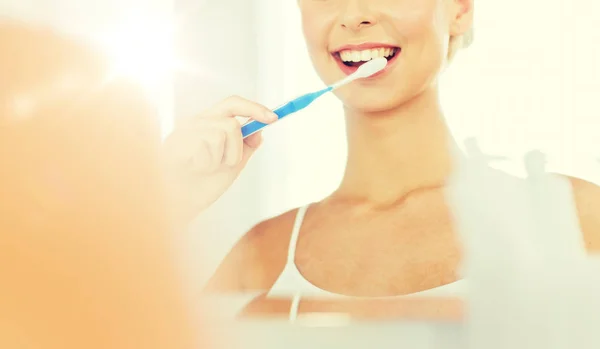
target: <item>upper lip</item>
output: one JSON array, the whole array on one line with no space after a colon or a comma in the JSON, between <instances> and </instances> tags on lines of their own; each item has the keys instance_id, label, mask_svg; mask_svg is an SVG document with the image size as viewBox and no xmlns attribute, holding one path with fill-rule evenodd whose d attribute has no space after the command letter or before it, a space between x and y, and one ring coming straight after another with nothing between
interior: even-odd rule
<instances>
[{"instance_id":1,"label":"upper lip","mask_svg":"<svg viewBox=\"0 0 600 349\"><path fill-rule=\"evenodd\" d=\"M350 44L338 47L331 52L337 53L346 50L353 50L358 51L376 48L397 48L400 46L389 44L368 42L370 43L354 44Z\"/></svg>"}]
</instances>

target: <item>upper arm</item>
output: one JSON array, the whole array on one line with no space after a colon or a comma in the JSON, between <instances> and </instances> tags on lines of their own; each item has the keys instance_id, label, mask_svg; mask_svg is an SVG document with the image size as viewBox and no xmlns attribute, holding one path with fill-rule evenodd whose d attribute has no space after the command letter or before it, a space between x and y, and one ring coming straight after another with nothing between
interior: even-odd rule
<instances>
[{"instance_id":1,"label":"upper arm","mask_svg":"<svg viewBox=\"0 0 600 349\"><path fill-rule=\"evenodd\" d=\"M586 245L587 251L596 253L600 252L600 187L590 182L577 178L569 177L572 186L581 228Z\"/></svg>"},{"instance_id":2,"label":"upper arm","mask_svg":"<svg viewBox=\"0 0 600 349\"><path fill-rule=\"evenodd\" d=\"M262 222L255 226L238 241L219 266L205 288L205 292L216 293L258 291L268 290L273 285L285 266L290 238L296 210L291 210L281 215Z\"/></svg>"},{"instance_id":3,"label":"upper arm","mask_svg":"<svg viewBox=\"0 0 600 349\"><path fill-rule=\"evenodd\" d=\"M216 271L209 280L205 288L205 291L213 293L246 291L249 287L252 277L251 273L257 273L260 265L259 260L259 253L258 240L260 237L260 224L249 231L237 242L218 267Z\"/></svg>"}]
</instances>

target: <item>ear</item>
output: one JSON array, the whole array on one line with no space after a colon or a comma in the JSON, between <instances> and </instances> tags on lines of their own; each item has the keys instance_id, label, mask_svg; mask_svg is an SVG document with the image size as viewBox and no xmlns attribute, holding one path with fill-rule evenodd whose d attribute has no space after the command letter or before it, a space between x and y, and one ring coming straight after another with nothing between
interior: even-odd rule
<instances>
[{"instance_id":1,"label":"ear","mask_svg":"<svg viewBox=\"0 0 600 349\"><path fill-rule=\"evenodd\" d=\"M473 16L474 0L449 0L453 3L451 4L452 10L452 15L450 23L450 36L458 36L462 35L466 33L472 28L473 24Z\"/></svg>"}]
</instances>

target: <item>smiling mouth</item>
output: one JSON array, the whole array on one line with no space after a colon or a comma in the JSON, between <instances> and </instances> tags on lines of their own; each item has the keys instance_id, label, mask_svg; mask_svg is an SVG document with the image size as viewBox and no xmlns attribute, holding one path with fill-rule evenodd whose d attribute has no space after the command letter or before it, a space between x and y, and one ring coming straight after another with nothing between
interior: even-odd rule
<instances>
[{"instance_id":1,"label":"smiling mouth","mask_svg":"<svg viewBox=\"0 0 600 349\"><path fill-rule=\"evenodd\" d=\"M399 54L402 48L396 47L387 47L385 48L375 48L363 50L344 50L334 53L335 58L337 58L341 63L347 67L356 68L371 60L376 58L385 57L389 61L391 60Z\"/></svg>"}]
</instances>

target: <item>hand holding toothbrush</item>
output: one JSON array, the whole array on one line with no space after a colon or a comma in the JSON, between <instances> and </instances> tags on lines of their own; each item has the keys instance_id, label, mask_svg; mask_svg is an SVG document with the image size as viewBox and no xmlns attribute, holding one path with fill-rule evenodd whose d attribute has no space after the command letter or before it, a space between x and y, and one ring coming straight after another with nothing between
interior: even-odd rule
<instances>
[{"instance_id":1,"label":"hand holding toothbrush","mask_svg":"<svg viewBox=\"0 0 600 349\"><path fill-rule=\"evenodd\" d=\"M318 91L303 95L285 104L274 110L279 119L301 110L305 108L321 96L348 84L356 80L370 77L384 69L387 64L387 59L382 57L376 58L362 65L352 74L338 82ZM242 126L242 133L244 138L252 136L255 132L256 133L268 125L257 120L252 120Z\"/></svg>"},{"instance_id":2,"label":"hand holding toothbrush","mask_svg":"<svg viewBox=\"0 0 600 349\"><path fill-rule=\"evenodd\" d=\"M241 125L235 116L243 116L267 124L277 121L277 115L264 106L234 95L222 101L195 117L184 121L166 138L164 145L164 155L168 182L175 213L178 219L189 220L216 201L233 183L261 143L261 134L257 133L242 139Z\"/></svg>"},{"instance_id":3,"label":"hand holding toothbrush","mask_svg":"<svg viewBox=\"0 0 600 349\"><path fill-rule=\"evenodd\" d=\"M385 68L388 61L384 58L378 58L365 63L355 72L344 79L324 89L297 98L272 111L262 105L237 97L231 97L209 109L200 116L181 124L165 141L165 155L170 192L176 216L182 220L190 220L197 214L211 205L228 189L246 165L250 157L261 143L260 131L266 126L286 116L305 108L322 95L358 79L370 77ZM250 121L242 126L235 116L249 117Z\"/></svg>"}]
</instances>

